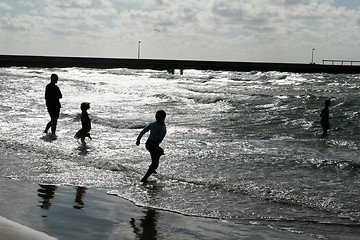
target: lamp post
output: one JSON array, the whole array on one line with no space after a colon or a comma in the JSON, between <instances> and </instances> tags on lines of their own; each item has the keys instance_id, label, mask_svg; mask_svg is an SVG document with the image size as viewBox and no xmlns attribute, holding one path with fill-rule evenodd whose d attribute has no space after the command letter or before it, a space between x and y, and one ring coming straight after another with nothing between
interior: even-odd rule
<instances>
[{"instance_id":1,"label":"lamp post","mask_svg":"<svg viewBox=\"0 0 360 240\"><path fill-rule=\"evenodd\" d=\"M313 48L312 51L312 57L311 64L314 64L313 57L314 59L314 52L315 48Z\"/></svg>"},{"instance_id":2,"label":"lamp post","mask_svg":"<svg viewBox=\"0 0 360 240\"><path fill-rule=\"evenodd\" d=\"M141 42L139 39L138 44L138 59L140 59L140 48Z\"/></svg>"}]
</instances>

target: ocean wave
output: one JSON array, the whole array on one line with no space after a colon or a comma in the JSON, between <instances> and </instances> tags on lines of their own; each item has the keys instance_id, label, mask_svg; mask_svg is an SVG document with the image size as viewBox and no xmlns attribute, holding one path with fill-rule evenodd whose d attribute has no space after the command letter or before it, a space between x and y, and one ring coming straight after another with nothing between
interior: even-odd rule
<instances>
[{"instance_id":1,"label":"ocean wave","mask_svg":"<svg viewBox=\"0 0 360 240\"><path fill-rule=\"evenodd\" d=\"M111 128L120 129L139 129L144 128L147 124L148 123L138 122L130 122L129 120L121 119L114 119L101 117L93 115L90 115L92 123L95 124L99 124L99 125Z\"/></svg>"},{"instance_id":2,"label":"ocean wave","mask_svg":"<svg viewBox=\"0 0 360 240\"><path fill-rule=\"evenodd\" d=\"M165 101L171 102L175 101L173 97L163 93L157 93L159 94L154 94L153 97L158 98L162 100L167 100Z\"/></svg>"},{"instance_id":3,"label":"ocean wave","mask_svg":"<svg viewBox=\"0 0 360 240\"><path fill-rule=\"evenodd\" d=\"M201 97L203 96L192 96L194 97L189 97L187 98L193 100L197 103L206 104L211 104L216 103L220 101L223 101L223 98L219 96L211 96L205 97L207 96Z\"/></svg>"}]
</instances>

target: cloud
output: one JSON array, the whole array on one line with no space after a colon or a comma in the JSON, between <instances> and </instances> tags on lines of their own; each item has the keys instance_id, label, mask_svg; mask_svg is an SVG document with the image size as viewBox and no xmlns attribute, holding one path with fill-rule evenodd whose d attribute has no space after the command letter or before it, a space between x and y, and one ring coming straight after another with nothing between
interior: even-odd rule
<instances>
[{"instance_id":1,"label":"cloud","mask_svg":"<svg viewBox=\"0 0 360 240\"><path fill-rule=\"evenodd\" d=\"M27 30L32 29L34 30L38 24L43 23L44 18L31 16L24 14L20 14L17 18L13 18L8 15L0 18L0 28L11 31L29 31Z\"/></svg>"},{"instance_id":2,"label":"cloud","mask_svg":"<svg viewBox=\"0 0 360 240\"><path fill-rule=\"evenodd\" d=\"M12 8L9 4L5 3L0 3L0 9L5 10L11 10Z\"/></svg>"},{"instance_id":3,"label":"cloud","mask_svg":"<svg viewBox=\"0 0 360 240\"><path fill-rule=\"evenodd\" d=\"M116 9L113 8L110 1L106 0L70 0L52 1L48 0L40 1L36 0L31 3L27 2L25 7L32 9L32 15L24 14L20 14L14 17L6 16L0 19L1 26L9 30L18 30L27 31L28 35L36 30L40 33L44 33L57 35L59 34L64 36L74 34L86 34L93 35L93 32L101 32L104 25L104 20L102 19L104 16L108 17L117 14Z\"/></svg>"},{"instance_id":4,"label":"cloud","mask_svg":"<svg viewBox=\"0 0 360 240\"><path fill-rule=\"evenodd\" d=\"M304 5L308 5L312 2L309 0L283 0L283 4L285 7L292 6Z\"/></svg>"},{"instance_id":5,"label":"cloud","mask_svg":"<svg viewBox=\"0 0 360 240\"><path fill-rule=\"evenodd\" d=\"M181 0L177 1L163 0L49 0L9 1L0 4L0 40L11 37L29 47L36 44L34 38L51 43L60 41L65 42L63 49L72 49L72 55L78 55L88 51L86 55L101 54L111 57L117 51L126 56L131 56L129 48L136 48L137 41L142 39L143 53L153 57L212 59L271 59L288 58L291 51L293 58L301 59L305 57L307 49L324 47L334 54L334 48L341 54L341 47L358 49L360 38L360 10L334 6L334 0L261 0L246 1L230 0ZM0 49L5 49L7 42L3 40ZM155 33L154 28L161 31ZM80 54L79 45L83 49ZM320 55L319 49L316 56ZM22 39L26 34L27 38ZM86 50L86 46L91 46Z\"/></svg>"}]
</instances>

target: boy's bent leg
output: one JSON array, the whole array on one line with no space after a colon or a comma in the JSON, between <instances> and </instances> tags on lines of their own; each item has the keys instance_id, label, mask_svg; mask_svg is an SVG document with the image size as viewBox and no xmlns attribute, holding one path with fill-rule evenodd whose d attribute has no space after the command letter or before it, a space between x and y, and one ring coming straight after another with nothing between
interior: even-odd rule
<instances>
[{"instance_id":1,"label":"boy's bent leg","mask_svg":"<svg viewBox=\"0 0 360 240\"><path fill-rule=\"evenodd\" d=\"M155 174L157 173L156 170L157 169L159 165L159 161L160 155L156 152L151 152L151 155L152 163L149 168L150 169L152 169L152 173L156 173Z\"/></svg>"},{"instance_id":2,"label":"boy's bent leg","mask_svg":"<svg viewBox=\"0 0 360 240\"><path fill-rule=\"evenodd\" d=\"M155 170L150 164L150 166L148 170L144 176L141 180L141 182L146 182L147 180L150 176Z\"/></svg>"},{"instance_id":3,"label":"boy's bent leg","mask_svg":"<svg viewBox=\"0 0 360 240\"><path fill-rule=\"evenodd\" d=\"M157 173L156 170L158 167L159 163L159 159L161 155L161 153L159 150L159 149L158 145L153 146L152 144L151 146L151 142L147 142L146 145L146 149L150 152L152 163L149 167L146 174L145 175L141 180L141 182L146 182L148 178L153 173ZM163 155L163 150L162 153Z\"/></svg>"}]
</instances>

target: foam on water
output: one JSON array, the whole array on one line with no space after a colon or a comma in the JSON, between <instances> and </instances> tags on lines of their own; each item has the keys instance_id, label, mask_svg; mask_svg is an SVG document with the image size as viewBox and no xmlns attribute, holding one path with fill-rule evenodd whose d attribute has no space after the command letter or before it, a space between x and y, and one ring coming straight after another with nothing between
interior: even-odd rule
<instances>
[{"instance_id":1,"label":"foam on water","mask_svg":"<svg viewBox=\"0 0 360 240\"><path fill-rule=\"evenodd\" d=\"M360 86L359 75L300 74L272 72L222 72L189 70L182 76L149 70L112 69L106 70L73 68L55 69L2 68L0 72L0 147L6 151L14 151L19 156L16 162L3 160L0 170L2 176L45 184L59 184L103 188L108 189L109 193L128 199L141 206L149 206L187 214L214 217L242 223L267 225L291 231L329 238L343 232L355 234L360 232L359 175L359 103L358 94ZM148 184L141 184L139 180L148 168L150 158L142 143L140 147L135 146L136 136L145 125L153 120L157 109L164 109L168 115L166 120L168 133L163 143L166 155L161 158L158 172ZM44 90L52 72L59 74L59 86L63 94L61 114L56 139L41 133L49 119L44 102ZM88 141L88 147L80 146L73 137L80 126L80 103L84 101L92 102L89 113L93 126L92 132L93 141ZM330 109L332 128L328 137L322 139L319 115L325 99L330 97L333 101Z\"/></svg>"}]
</instances>

